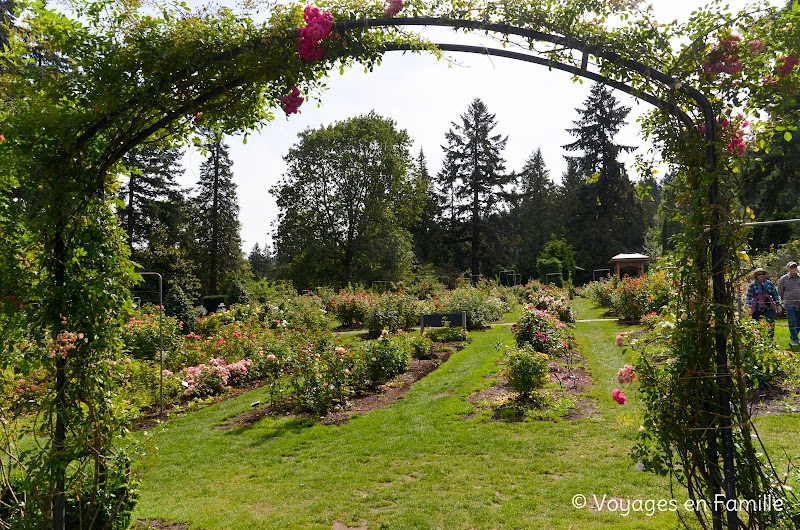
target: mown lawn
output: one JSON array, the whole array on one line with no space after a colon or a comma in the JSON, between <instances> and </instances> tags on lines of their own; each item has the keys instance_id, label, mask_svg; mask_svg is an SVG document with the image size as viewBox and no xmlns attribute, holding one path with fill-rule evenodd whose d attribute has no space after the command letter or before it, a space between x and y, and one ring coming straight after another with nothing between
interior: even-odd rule
<instances>
[{"instance_id":1,"label":"mown lawn","mask_svg":"<svg viewBox=\"0 0 800 530\"><path fill-rule=\"evenodd\" d=\"M674 527L678 521L676 512L620 512L596 507L592 497L613 499L612 504L672 498L668 480L646 472L637 472L628 454L638 428L636 391L627 387L628 403L622 407L611 399L619 367L632 360L630 351L614 346L615 334L628 328L607 321L577 323L578 348L585 356L595 384L589 395L594 399L595 413L588 419L507 423L493 420L489 411L477 413L466 397L493 384L490 376L498 372L503 349L514 342L509 326L495 326L491 331L470 334L472 342L391 406L357 417L344 426L324 426L311 419L265 418L252 426L229 431L215 429L225 419L250 408L250 404L265 397L265 391L256 390L172 421L148 439L138 468L142 478L141 497L135 517L191 523L191 529L332 528L335 523L368 528L503 528L582 529L601 528L660 529ZM769 418L763 430L784 429L796 420L794 415L780 415L791 419ZM602 311L576 299L579 318L599 318ZM571 502L576 494L587 497L587 508L575 508ZM798 449L797 436L781 436L781 441Z\"/></svg>"}]
</instances>

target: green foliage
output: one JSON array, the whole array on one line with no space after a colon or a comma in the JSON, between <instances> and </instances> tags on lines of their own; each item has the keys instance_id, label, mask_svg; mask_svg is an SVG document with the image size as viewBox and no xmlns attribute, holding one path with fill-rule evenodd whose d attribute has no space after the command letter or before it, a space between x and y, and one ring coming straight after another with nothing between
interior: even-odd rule
<instances>
[{"instance_id":1,"label":"green foliage","mask_svg":"<svg viewBox=\"0 0 800 530\"><path fill-rule=\"evenodd\" d=\"M581 291L582 295L593 301L597 306L610 308L613 303L613 296L619 281L618 276L613 276L609 279L602 279L591 282L582 287Z\"/></svg>"},{"instance_id":2,"label":"green foliage","mask_svg":"<svg viewBox=\"0 0 800 530\"><path fill-rule=\"evenodd\" d=\"M432 327L426 328L425 335L427 338L434 342L463 341L467 339L467 332L465 328L451 326L449 321L444 321L442 327Z\"/></svg>"},{"instance_id":3,"label":"green foliage","mask_svg":"<svg viewBox=\"0 0 800 530\"><path fill-rule=\"evenodd\" d=\"M225 301L226 305L230 306L234 304L244 304L248 303L248 295L243 284L242 280L235 276L230 276L226 282L225 287Z\"/></svg>"},{"instance_id":4,"label":"green foliage","mask_svg":"<svg viewBox=\"0 0 800 530\"><path fill-rule=\"evenodd\" d=\"M387 333L383 333L378 339L366 342L357 350L363 363L360 371L368 382L368 387L374 388L388 381L408 369L413 354L415 350L412 346L413 337L406 335L391 336Z\"/></svg>"},{"instance_id":5,"label":"green foliage","mask_svg":"<svg viewBox=\"0 0 800 530\"><path fill-rule=\"evenodd\" d=\"M562 281L571 281L573 277L576 268L575 255L575 249L563 239L558 239L553 236L544 246L541 253L541 258L548 258L558 260L561 270L552 272L560 272L563 274ZM558 288L564 286L557 284ZM540 276L543 274L540 270Z\"/></svg>"},{"instance_id":6,"label":"green foliage","mask_svg":"<svg viewBox=\"0 0 800 530\"><path fill-rule=\"evenodd\" d=\"M194 330L196 323L196 314L191 302L180 287L177 285L171 285L164 296L164 310L167 315L175 317L179 321L183 333L188 333Z\"/></svg>"},{"instance_id":7,"label":"green foliage","mask_svg":"<svg viewBox=\"0 0 800 530\"><path fill-rule=\"evenodd\" d=\"M410 235L407 228L414 224L420 213L422 191L408 151L410 139L405 131L397 130L393 120L370 114L301 133L299 141L285 157L288 168L283 180L271 189L280 210L275 242L277 254L288 266L289 274L296 286L303 288L325 285L346 286L350 281L399 280L410 272L413 259Z\"/></svg>"},{"instance_id":8,"label":"green foliage","mask_svg":"<svg viewBox=\"0 0 800 530\"><path fill-rule=\"evenodd\" d=\"M125 351L135 359L158 360L162 334L163 334L163 352L169 352L175 349L180 340L182 333L182 326L176 316L159 315L159 310L157 306L146 305L135 312L123 326L123 340Z\"/></svg>"},{"instance_id":9,"label":"green foliage","mask_svg":"<svg viewBox=\"0 0 800 530\"><path fill-rule=\"evenodd\" d=\"M437 311L449 313L466 312L467 330L475 330L489 326L493 322L499 321L507 311L509 305L495 296L488 296L478 288L470 287L462 287L452 291L443 298L437 298L435 306Z\"/></svg>"},{"instance_id":10,"label":"green foliage","mask_svg":"<svg viewBox=\"0 0 800 530\"><path fill-rule=\"evenodd\" d=\"M557 258L551 258L540 257L536 261L538 276L540 281L544 283L552 283L559 288L563 287L563 263Z\"/></svg>"},{"instance_id":11,"label":"green foliage","mask_svg":"<svg viewBox=\"0 0 800 530\"><path fill-rule=\"evenodd\" d=\"M524 395L529 396L544 385L548 381L549 373L549 355L537 350L531 345L527 344L520 347L511 349L506 352L506 368L505 372L509 386Z\"/></svg>"},{"instance_id":12,"label":"green foliage","mask_svg":"<svg viewBox=\"0 0 800 530\"><path fill-rule=\"evenodd\" d=\"M757 321L746 317L739 323L741 364L746 385L750 388L760 388L769 387L776 379L780 379L783 373L781 360L785 358L786 354L778 350L771 335L771 329L768 322L762 319Z\"/></svg>"},{"instance_id":13,"label":"green foliage","mask_svg":"<svg viewBox=\"0 0 800 530\"><path fill-rule=\"evenodd\" d=\"M407 330L419 325L420 314L424 305L414 297L400 293L384 293L374 298L367 313L365 323L371 336L378 336L384 330L394 333L400 330Z\"/></svg>"}]
</instances>

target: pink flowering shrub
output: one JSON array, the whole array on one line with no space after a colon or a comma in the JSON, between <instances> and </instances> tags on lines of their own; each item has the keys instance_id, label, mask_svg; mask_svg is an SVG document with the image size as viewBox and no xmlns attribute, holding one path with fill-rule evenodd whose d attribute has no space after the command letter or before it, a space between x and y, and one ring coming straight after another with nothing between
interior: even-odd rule
<instances>
[{"instance_id":1,"label":"pink flowering shrub","mask_svg":"<svg viewBox=\"0 0 800 530\"><path fill-rule=\"evenodd\" d=\"M625 333L624 332L620 332L616 335L615 342L616 346L618 347L622 347L625 335Z\"/></svg>"},{"instance_id":2,"label":"pink flowering shrub","mask_svg":"<svg viewBox=\"0 0 800 530\"><path fill-rule=\"evenodd\" d=\"M547 311L538 310L530 304L526 304L523 308L519 321L511 326L518 347L529 345L535 350L557 358L569 352L569 344L570 339L566 324L560 321Z\"/></svg>"},{"instance_id":3,"label":"pink flowering shrub","mask_svg":"<svg viewBox=\"0 0 800 530\"><path fill-rule=\"evenodd\" d=\"M157 306L147 305L135 311L124 325L122 331L124 346L127 353L135 358L151 360L158 359L158 351L160 342L159 311ZM175 317L163 315L163 344L164 352L170 352L178 346L182 336L182 329L181 324Z\"/></svg>"},{"instance_id":4,"label":"pink flowering shrub","mask_svg":"<svg viewBox=\"0 0 800 530\"><path fill-rule=\"evenodd\" d=\"M386 7L384 11L384 15L389 18L395 17L403 8L404 4L403 0L389 0Z\"/></svg>"},{"instance_id":5,"label":"pink flowering shrub","mask_svg":"<svg viewBox=\"0 0 800 530\"><path fill-rule=\"evenodd\" d=\"M650 330L654 329L657 324L662 320L658 313L654 311L652 311L640 319L640 322L646 330Z\"/></svg>"},{"instance_id":6,"label":"pink flowering shrub","mask_svg":"<svg viewBox=\"0 0 800 530\"><path fill-rule=\"evenodd\" d=\"M295 86L293 86L290 92L290 94L282 96L278 96L278 99L282 105L282 109L287 115L290 114L297 113L299 108L304 101L304 98L300 94L299 89Z\"/></svg>"},{"instance_id":7,"label":"pink flowering shrub","mask_svg":"<svg viewBox=\"0 0 800 530\"><path fill-rule=\"evenodd\" d=\"M560 321L570 323L575 322L576 314L569 299L565 290L557 288L545 286L540 286L539 289L529 291L527 302L531 304L536 308L541 310L545 310L556 316Z\"/></svg>"},{"instance_id":8,"label":"pink flowering shrub","mask_svg":"<svg viewBox=\"0 0 800 530\"><path fill-rule=\"evenodd\" d=\"M747 43L750 50L750 55L755 56L763 53L765 49L765 45L762 41L758 40L754 40Z\"/></svg>"},{"instance_id":9,"label":"pink flowering shrub","mask_svg":"<svg viewBox=\"0 0 800 530\"><path fill-rule=\"evenodd\" d=\"M324 51L320 46L320 42L330 34L332 26L332 15L328 12L320 13L319 9L311 6L307 6L304 11L304 19L307 25L299 28L300 39L297 48L297 52L300 57L307 60L318 60L323 56Z\"/></svg>"},{"instance_id":10,"label":"pink flowering shrub","mask_svg":"<svg viewBox=\"0 0 800 530\"><path fill-rule=\"evenodd\" d=\"M374 293L363 291L349 292L345 290L341 290L338 294L331 298L326 305L326 309L335 316L342 326L348 326L365 322L370 309L376 298Z\"/></svg>"}]
</instances>

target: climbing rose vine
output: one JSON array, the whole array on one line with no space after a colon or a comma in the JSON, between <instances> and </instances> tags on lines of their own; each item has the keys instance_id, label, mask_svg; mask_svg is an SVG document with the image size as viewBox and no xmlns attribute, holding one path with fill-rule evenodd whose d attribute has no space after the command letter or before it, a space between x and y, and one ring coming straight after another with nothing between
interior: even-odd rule
<instances>
[{"instance_id":1,"label":"climbing rose vine","mask_svg":"<svg viewBox=\"0 0 800 530\"><path fill-rule=\"evenodd\" d=\"M307 25L299 28L300 40L297 48L297 52L300 57L307 60L318 60L323 56L324 50L319 46L320 42L328 36L331 32L333 16L328 12L320 13L319 9L311 6L307 6L304 11L304 19Z\"/></svg>"},{"instance_id":2,"label":"climbing rose vine","mask_svg":"<svg viewBox=\"0 0 800 530\"><path fill-rule=\"evenodd\" d=\"M735 35L731 35L721 39L720 43L712 48L709 53L706 60L702 64L702 68L704 72L713 76L723 73L734 75L742 70L743 64L739 56L738 44L740 37Z\"/></svg>"},{"instance_id":3,"label":"climbing rose vine","mask_svg":"<svg viewBox=\"0 0 800 530\"><path fill-rule=\"evenodd\" d=\"M384 12L384 15L389 18L394 17L403 9L404 5L403 0L389 0L388 4Z\"/></svg>"},{"instance_id":4,"label":"climbing rose vine","mask_svg":"<svg viewBox=\"0 0 800 530\"><path fill-rule=\"evenodd\" d=\"M287 114L297 113L300 106L304 101L304 98L301 96L298 88L294 86L291 91L290 94L282 96L278 96L278 100L281 102L283 111Z\"/></svg>"}]
</instances>

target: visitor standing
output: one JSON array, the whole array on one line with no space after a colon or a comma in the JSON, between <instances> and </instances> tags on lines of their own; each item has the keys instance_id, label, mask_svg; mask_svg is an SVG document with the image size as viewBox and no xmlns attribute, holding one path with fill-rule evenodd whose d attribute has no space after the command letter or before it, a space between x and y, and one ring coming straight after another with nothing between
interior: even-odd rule
<instances>
[{"instance_id":1,"label":"visitor standing","mask_svg":"<svg viewBox=\"0 0 800 530\"><path fill-rule=\"evenodd\" d=\"M792 345L796 346L800 345L798 337L798 327L797 316L800 311L800 274L798 274L798 264L794 261L787 262L787 273L780 278L778 282L778 293L783 303L787 318L790 334L790 340Z\"/></svg>"},{"instance_id":2,"label":"visitor standing","mask_svg":"<svg viewBox=\"0 0 800 530\"><path fill-rule=\"evenodd\" d=\"M770 280L766 278L766 271L762 268L757 268L753 273L753 280L748 287L747 296L747 304L754 319L758 319L765 318L770 324L770 337L774 336L774 327L776 311L780 310L780 297L774 285Z\"/></svg>"}]
</instances>

